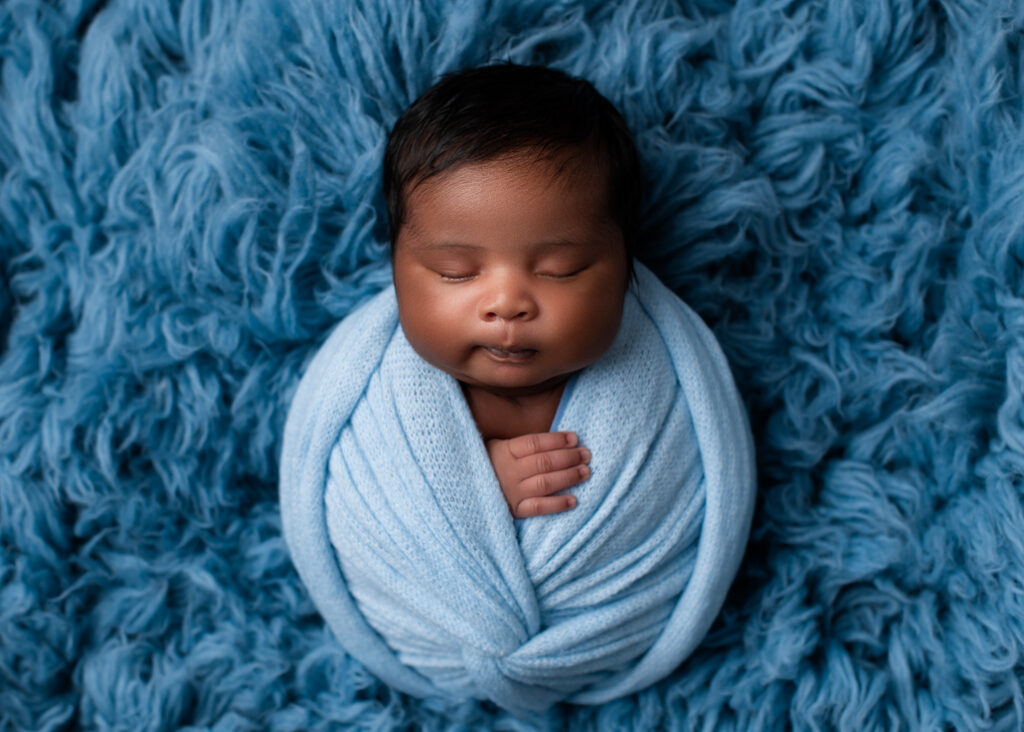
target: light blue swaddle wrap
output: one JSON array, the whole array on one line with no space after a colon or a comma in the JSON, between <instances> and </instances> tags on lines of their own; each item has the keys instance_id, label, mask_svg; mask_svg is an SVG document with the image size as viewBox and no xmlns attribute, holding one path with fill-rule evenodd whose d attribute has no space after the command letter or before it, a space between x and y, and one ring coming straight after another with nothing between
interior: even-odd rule
<instances>
[{"instance_id":1,"label":"light blue swaddle wrap","mask_svg":"<svg viewBox=\"0 0 1024 732\"><path fill-rule=\"evenodd\" d=\"M573 430L592 453L590 479L572 488L578 507L556 515L513 520L457 381L414 353L400 327L393 288L388 288L341 322L314 357L297 390L286 424L281 464L281 506L284 532L295 566L323 617L346 650L386 683L413 695L487 698L514 712L540 711L559 701L601 703L646 687L671 672L701 641L718 613L743 555L750 527L755 489L753 450L748 421L726 361L712 333L689 307L637 262L638 284L627 293L620 330L610 350L568 383L551 430Z\"/></svg>"}]
</instances>

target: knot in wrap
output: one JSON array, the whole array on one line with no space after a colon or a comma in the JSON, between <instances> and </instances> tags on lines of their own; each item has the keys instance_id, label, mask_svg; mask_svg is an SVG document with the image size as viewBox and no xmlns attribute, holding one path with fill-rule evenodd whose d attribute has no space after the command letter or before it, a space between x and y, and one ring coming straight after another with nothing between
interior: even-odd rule
<instances>
[{"instance_id":1,"label":"knot in wrap","mask_svg":"<svg viewBox=\"0 0 1024 732\"><path fill-rule=\"evenodd\" d=\"M600 703L643 688L668 674L695 649L717 615L746 546L754 498L753 448L747 419L723 354L703 321L638 262L638 285L627 294L620 331L607 353L568 382L551 430L573 430L592 453L590 480L572 488L579 505L563 514L512 520L458 382L425 362L411 349L399 325L393 288L384 291L339 324L312 361L297 390L286 425L281 464L281 505L285 537L299 574L336 637L352 655L392 686L415 695L487 698L514 712L540 711L557 702Z\"/></svg>"}]
</instances>

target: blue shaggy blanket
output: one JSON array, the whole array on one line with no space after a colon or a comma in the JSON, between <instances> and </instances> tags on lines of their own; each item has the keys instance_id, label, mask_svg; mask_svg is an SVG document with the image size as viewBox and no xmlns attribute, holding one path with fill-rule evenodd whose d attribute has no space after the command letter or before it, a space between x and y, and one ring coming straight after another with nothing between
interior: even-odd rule
<instances>
[{"instance_id":1,"label":"blue shaggy blanket","mask_svg":"<svg viewBox=\"0 0 1024 732\"><path fill-rule=\"evenodd\" d=\"M1015 729L1024 722L1024 6L1012 0L624 0L313 1L9 0L0 5L0 729L632 729ZM420 699L386 685L345 652L329 633L288 558L278 509L277 478L285 415L301 374L333 324L390 282L379 168L386 132L403 108L443 71L501 59L551 65L589 79L620 108L634 132L646 171L641 259L704 318L722 345L753 423L759 488L751 543L719 617L698 649L660 683L597 707L567 704L520 718L487 702Z\"/></svg>"}]
</instances>

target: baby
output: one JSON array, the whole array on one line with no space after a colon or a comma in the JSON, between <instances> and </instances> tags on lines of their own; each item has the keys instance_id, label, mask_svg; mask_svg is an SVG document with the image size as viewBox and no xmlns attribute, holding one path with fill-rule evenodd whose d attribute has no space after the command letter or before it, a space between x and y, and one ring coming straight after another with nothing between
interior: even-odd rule
<instances>
[{"instance_id":1,"label":"baby","mask_svg":"<svg viewBox=\"0 0 1024 732\"><path fill-rule=\"evenodd\" d=\"M449 74L415 101L397 122L389 138L384 162L384 190L388 207L395 287L401 326L410 345L425 361L458 379L513 517L522 518L565 511L576 505L574 496L558 493L588 478L590 454L573 432L550 432L568 379L600 358L616 338L631 277L640 192L639 160L626 125L614 107L588 83L551 69L505 64Z\"/></svg>"},{"instance_id":2,"label":"baby","mask_svg":"<svg viewBox=\"0 0 1024 732\"><path fill-rule=\"evenodd\" d=\"M723 352L702 319L633 256L639 194L638 159L622 117L589 84L548 69L501 65L449 75L418 99L397 122L386 147L384 183L390 217L394 283L336 324L300 380L285 427L281 461L282 528L293 560L312 599L346 649L373 673L400 690L423 697L488 699L515 714L544 711L557 702L601 703L635 692L670 674L698 646L720 609L744 552L754 504L754 460L749 424ZM495 475L502 491L480 490Z\"/></svg>"}]
</instances>

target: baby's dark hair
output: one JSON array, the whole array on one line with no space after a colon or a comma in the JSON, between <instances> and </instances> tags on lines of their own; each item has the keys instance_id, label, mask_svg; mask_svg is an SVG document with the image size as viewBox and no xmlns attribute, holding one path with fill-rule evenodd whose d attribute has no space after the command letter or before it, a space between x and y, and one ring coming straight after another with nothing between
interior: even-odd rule
<instances>
[{"instance_id":1,"label":"baby's dark hair","mask_svg":"<svg viewBox=\"0 0 1024 732\"><path fill-rule=\"evenodd\" d=\"M535 151L543 157L580 151L605 162L609 185L610 214L622 232L631 272L642 184L637 151L625 122L613 105L586 81L546 67L500 64L449 73L425 92L400 116L389 137L384 158L383 187L387 205L392 250L405 216L405 199L414 187L429 178L463 163L481 162L521 151Z\"/></svg>"}]
</instances>

